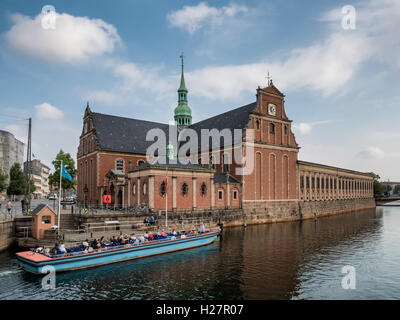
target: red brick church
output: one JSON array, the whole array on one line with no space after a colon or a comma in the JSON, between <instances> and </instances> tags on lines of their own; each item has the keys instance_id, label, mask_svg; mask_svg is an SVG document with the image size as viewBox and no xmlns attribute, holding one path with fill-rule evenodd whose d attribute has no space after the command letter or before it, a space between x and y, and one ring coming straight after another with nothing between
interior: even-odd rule
<instances>
[{"instance_id":1,"label":"red brick church","mask_svg":"<svg viewBox=\"0 0 400 320\"><path fill-rule=\"evenodd\" d=\"M130 207L145 204L152 210L165 210L167 204L170 211L189 210L209 210L215 208L241 208L245 209L290 206L294 208L300 202L323 201L368 198L373 197L373 179L371 174L306 162L298 160L299 147L292 131L292 122L285 113L285 97L274 85L271 80L266 88L258 87L256 91L256 101L246 105L193 124L191 110L188 105L183 66L178 93L178 105L175 110L175 122L179 133L191 129L200 135L202 129L227 130L233 134L235 129L241 129L242 135L228 146L219 143L206 149L199 149L194 160L189 154L191 162L187 164L167 162L163 163L147 161L146 152L153 142L146 140L146 134L152 129L159 128L168 135L169 124L152 122L92 112L88 104L83 119L83 128L77 155L77 193L80 203L101 206L103 202L103 195L111 195L111 206ZM253 170L245 174L239 174L237 169L244 166L243 159L236 159L231 155L239 148L245 157L250 151L254 160ZM254 136L253 148L249 148L245 134L251 130ZM216 161L216 155L220 157L221 161Z\"/></svg>"}]
</instances>

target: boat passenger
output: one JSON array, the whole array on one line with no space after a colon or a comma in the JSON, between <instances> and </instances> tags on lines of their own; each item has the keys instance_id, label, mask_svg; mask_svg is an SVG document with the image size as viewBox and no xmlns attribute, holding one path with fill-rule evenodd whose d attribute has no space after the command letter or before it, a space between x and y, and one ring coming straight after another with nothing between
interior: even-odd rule
<instances>
[{"instance_id":1,"label":"boat passenger","mask_svg":"<svg viewBox=\"0 0 400 320\"><path fill-rule=\"evenodd\" d=\"M199 233L204 233L205 231L205 227L203 223L200 228Z\"/></svg>"},{"instance_id":2,"label":"boat passenger","mask_svg":"<svg viewBox=\"0 0 400 320\"><path fill-rule=\"evenodd\" d=\"M140 236L138 239L139 239L139 244L141 244L145 242L145 240L144 236Z\"/></svg>"},{"instance_id":3,"label":"boat passenger","mask_svg":"<svg viewBox=\"0 0 400 320\"><path fill-rule=\"evenodd\" d=\"M148 240L151 241L154 239L154 238L153 234L148 234Z\"/></svg>"},{"instance_id":4,"label":"boat passenger","mask_svg":"<svg viewBox=\"0 0 400 320\"><path fill-rule=\"evenodd\" d=\"M167 235L163 230L160 235L162 239L163 238L166 238L167 236Z\"/></svg>"},{"instance_id":5,"label":"boat passenger","mask_svg":"<svg viewBox=\"0 0 400 320\"><path fill-rule=\"evenodd\" d=\"M65 244L59 244L58 249L58 251L64 253L64 254L68 252L67 251L64 245Z\"/></svg>"}]
</instances>

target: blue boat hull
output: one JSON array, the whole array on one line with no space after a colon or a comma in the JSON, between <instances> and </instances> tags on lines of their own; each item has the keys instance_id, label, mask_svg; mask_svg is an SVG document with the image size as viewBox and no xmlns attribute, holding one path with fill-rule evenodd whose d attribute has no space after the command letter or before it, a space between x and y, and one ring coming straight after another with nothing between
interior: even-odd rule
<instances>
[{"instance_id":1,"label":"blue boat hull","mask_svg":"<svg viewBox=\"0 0 400 320\"><path fill-rule=\"evenodd\" d=\"M210 244L215 241L218 235L218 232L213 232L202 235L180 239L167 241L163 241L119 249L102 251L95 253L58 258L54 258L47 261L38 262L27 259L17 255L20 266L26 271L36 274L43 274L48 273L48 270L42 270L46 266L52 266L56 272L63 272L89 268L141 258L156 255L193 248Z\"/></svg>"}]
</instances>

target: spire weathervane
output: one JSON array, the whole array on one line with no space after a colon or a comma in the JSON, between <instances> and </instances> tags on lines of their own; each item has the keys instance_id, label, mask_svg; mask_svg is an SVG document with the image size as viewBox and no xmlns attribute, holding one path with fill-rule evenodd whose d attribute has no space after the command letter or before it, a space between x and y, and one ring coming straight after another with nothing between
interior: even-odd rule
<instances>
[{"instance_id":1,"label":"spire weathervane","mask_svg":"<svg viewBox=\"0 0 400 320\"><path fill-rule=\"evenodd\" d=\"M182 51L182 54L180 56L181 60L181 64L182 72L183 74L184 66L184 56Z\"/></svg>"}]
</instances>

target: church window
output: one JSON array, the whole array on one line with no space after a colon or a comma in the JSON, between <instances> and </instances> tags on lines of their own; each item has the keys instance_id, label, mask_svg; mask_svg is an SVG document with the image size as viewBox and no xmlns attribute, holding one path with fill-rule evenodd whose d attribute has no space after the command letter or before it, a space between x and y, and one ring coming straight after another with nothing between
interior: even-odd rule
<instances>
[{"instance_id":1,"label":"church window","mask_svg":"<svg viewBox=\"0 0 400 320\"><path fill-rule=\"evenodd\" d=\"M312 182L312 189L316 188L315 187L315 179L313 176L311 180Z\"/></svg>"},{"instance_id":2,"label":"church window","mask_svg":"<svg viewBox=\"0 0 400 320\"><path fill-rule=\"evenodd\" d=\"M214 156L210 156L210 167L213 169L215 169L215 157Z\"/></svg>"},{"instance_id":3,"label":"church window","mask_svg":"<svg viewBox=\"0 0 400 320\"><path fill-rule=\"evenodd\" d=\"M218 200L223 200L223 192L224 191L220 190L218 192Z\"/></svg>"},{"instance_id":4,"label":"church window","mask_svg":"<svg viewBox=\"0 0 400 320\"><path fill-rule=\"evenodd\" d=\"M120 159L117 159L116 162L116 170L124 171L124 160Z\"/></svg>"},{"instance_id":5,"label":"church window","mask_svg":"<svg viewBox=\"0 0 400 320\"><path fill-rule=\"evenodd\" d=\"M227 154L223 154L223 172L229 172L229 155Z\"/></svg>"},{"instance_id":6,"label":"church window","mask_svg":"<svg viewBox=\"0 0 400 320\"><path fill-rule=\"evenodd\" d=\"M256 127L255 125L256 129L256 130L260 130L260 121L258 120L256 120Z\"/></svg>"},{"instance_id":7,"label":"church window","mask_svg":"<svg viewBox=\"0 0 400 320\"><path fill-rule=\"evenodd\" d=\"M188 192L188 185L185 183L183 183L182 188L182 192L183 196L186 196Z\"/></svg>"},{"instance_id":8,"label":"church window","mask_svg":"<svg viewBox=\"0 0 400 320\"><path fill-rule=\"evenodd\" d=\"M203 182L200 189L202 197L203 196L204 196L206 195L207 187L205 183Z\"/></svg>"},{"instance_id":9,"label":"church window","mask_svg":"<svg viewBox=\"0 0 400 320\"><path fill-rule=\"evenodd\" d=\"M301 176L300 179L300 188L304 188L304 176Z\"/></svg>"},{"instance_id":10,"label":"church window","mask_svg":"<svg viewBox=\"0 0 400 320\"><path fill-rule=\"evenodd\" d=\"M287 135L288 135L288 127L286 124L284 127L284 134Z\"/></svg>"},{"instance_id":11,"label":"church window","mask_svg":"<svg viewBox=\"0 0 400 320\"><path fill-rule=\"evenodd\" d=\"M275 132L275 125L272 123L270 123L269 126L269 133L274 134Z\"/></svg>"},{"instance_id":12,"label":"church window","mask_svg":"<svg viewBox=\"0 0 400 320\"><path fill-rule=\"evenodd\" d=\"M143 160L139 160L137 163L138 167L139 166L141 165L145 163L144 162Z\"/></svg>"},{"instance_id":13,"label":"church window","mask_svg":"<svg viewBox=\"0 0 400 320\"><path fill-rule=\"evenodd\" d=\"M237 196L238 194L237 190L234 190L233 193L233 200L237 200Z\"/></svg>"},{"instance_id":14,"label":"church window","mask_svg":"<svg viewBox=\"0 0 400 320\"><path fill-rule=\"evenodd\" d=\"M306 178L306 188L308 189L310 186L310 181L308 175Z\"/></svg>"},{"instance_id":15,"label":"church window","mask_svg":"<svg viewBox=\"0 0 400 320\"><path fill-rule=\"evenodd\" d=\"M166 184L164 180L161 184L160 188L160 192L162 196L165 196L166 192Z\"/></svg>"}]
</instances>

